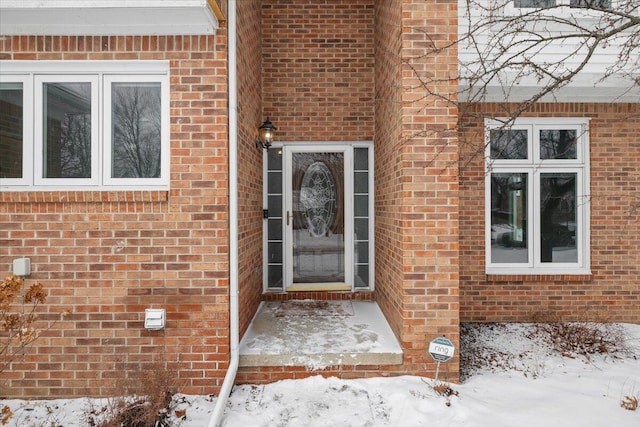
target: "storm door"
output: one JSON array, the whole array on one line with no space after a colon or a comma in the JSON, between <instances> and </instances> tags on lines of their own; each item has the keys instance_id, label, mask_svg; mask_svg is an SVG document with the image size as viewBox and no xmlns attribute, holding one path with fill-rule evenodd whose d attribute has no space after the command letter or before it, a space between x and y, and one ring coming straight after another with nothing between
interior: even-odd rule
<instances>
[{"instance_id":1,"label":"storm door","mask_svg":"<svg viewBox=\"0 0 640 427\"><path fill-rule=\"evenodd\" d=\"M326 146L321 149L308 147L285 147L285 204L284 208L285 238L284 248L286 260L285 282L287 290L340 289L351 290L352 286L352 219L351 197L344 197L351 192L350 180L344 178L350 176L351 152L343 147Z\"/></svg>"},{"instance_id":2,"label":"storm door","mask_svg":"<svg viewBox=\"0 0 640 427\"><path fill-rule=\"evenodd\" d=\"M371 142L333 143L293 143L273 145L266 151L264 172L265 186L263 211L264 223L264 291L372 290L374 285L373 202L373 151Z\"/></svg>"}]
</instances>

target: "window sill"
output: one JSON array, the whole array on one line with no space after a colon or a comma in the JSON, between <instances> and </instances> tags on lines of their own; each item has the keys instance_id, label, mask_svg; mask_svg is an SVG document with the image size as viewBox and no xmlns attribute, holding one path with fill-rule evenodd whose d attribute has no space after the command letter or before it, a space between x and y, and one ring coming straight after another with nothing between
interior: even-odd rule
<instances>
[{"instance_id":1,"label":"window sill","mask_svg":"<svg viewBox=\"0 0 640 427\"><path fill-rule=\"evenodd\" d=\"M559 282L557 281L566 282L586 282L592 280L592 276L591 272L586 274L486 274L486 281L489 282Z\"/></svg>"},{"instance_id":2,"label":"window sill","mask_svg":"<svg viewBox=\"0 0 640 427\"><path fill-rule=\"evenodd\" d=\"M101 203L140 202L144 203L163 202L168 201L168 191L158 190L145 191L141 190L122 190L120 191L39 191L9 192L0 192L0 202L5 203Z\"/></svg>"}]
</instances>

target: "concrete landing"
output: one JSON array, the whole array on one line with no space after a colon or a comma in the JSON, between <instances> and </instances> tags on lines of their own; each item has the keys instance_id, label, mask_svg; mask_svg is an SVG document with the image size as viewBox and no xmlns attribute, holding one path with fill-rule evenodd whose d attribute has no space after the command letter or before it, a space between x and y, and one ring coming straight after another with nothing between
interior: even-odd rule
<instances>
[{"instance_id":1,"label":"concrete landing","mask_svg":"<svg viewBox=\"0 0 640 427\"><path fill-rule=\"evenodd\" d=\"M274 366L303 366L312 370L341 365L387 365L402 364L403 355L401 347L377 304L370 301L324 301L303 300L299 301L284 301L262 302L240 344L240 356L239 363L241 367Z\"/></svg>"}]
</instances>

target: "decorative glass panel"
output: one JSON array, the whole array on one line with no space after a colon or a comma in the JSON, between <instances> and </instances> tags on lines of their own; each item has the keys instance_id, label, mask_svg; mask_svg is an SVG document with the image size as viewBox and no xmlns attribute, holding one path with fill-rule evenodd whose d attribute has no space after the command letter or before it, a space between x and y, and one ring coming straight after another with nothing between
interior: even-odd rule
<instances>
[{"instance_id":1,"label":"decorative glass panel","mask_svg":"<svg viewBox=\"0 0 640 427\"><path fill-rule=\"evenodd\" d=\"M577 159L577 130L540 130L539 134L540 142L540 159Z\"/></svg>"},{"instance_id":2,"label":"decorative glass panel","mask_svg":"<svg viewBox=\"0 0 640 427\"><path fill-rule=\"evenodd\" d=\"M43 178L88 178L92 177L91 164L91 150L92 146L91 135L91 83L44 83L44 98L43 102L44 110L43 124L44 132Z\"/></svg>"},{"instance_id":3,"label":"decorative glass panel","mask_svg":"<svg viewBox=\"0 0 640 427\"><path fill-rule=\"evenodd\" d=\"M541 262L566 263L577 263L576 226L577 222L576 197L577 173L542 173L540 180L540 204L540 213L541 231L540 235L541 257Z\"/></svg>"},{"instance_id":4,"label":"decorative glass panel","mask_svg":"<svg viewBox=\"0 0 640 427\"><path fill-rule=\"evenodd\" d=\"M497 173L491 175L491 263L528 263L527 217L527 173Z\"/></svg>"},{"instance_id":5,"label":"decorative glass panel","mask_svg":"<svg viewBox=\"0 0 640 427\"><path fill-rule=\"evenodd\" d=\"M159 178L161 173L161 87L160 83L112 83L112 178Z\"/></svg>"},{"instance_id":6,"label":"decorative glass panel","mask_svg":"<svg viewBox=\"0 0 640 427\"><path fill-rule=\"evenodd\" d=\"M345 282L344 197L344 153L308 153L293 153L292 159L293 187L293 283L318 283Z\"/></svg>"},{"instance_id":7,"label":"decorative glass panel","mask_svg":"<svg viewBox=\"0 0 640 427\"><path fill-rule=\"evenodd\" d=\"M491 159L528 159L528 130L490 130L490 145Z\"/></svg>"},{"instance_id":8,"label":"decorative glass panel","mask_svg":"<svg viewBox=\"0 0 640 427\"><path fill-rule=\"evenodd\" d=\"M0 83L0 178L23 178L23 90L22 83Z\"/></svg>"}]
</instances>

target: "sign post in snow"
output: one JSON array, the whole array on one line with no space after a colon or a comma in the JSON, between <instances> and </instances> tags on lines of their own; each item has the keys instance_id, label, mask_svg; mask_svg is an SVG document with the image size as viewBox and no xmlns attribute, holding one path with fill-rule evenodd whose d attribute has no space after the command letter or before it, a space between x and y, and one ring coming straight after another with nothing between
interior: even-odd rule
<instances>
[{"instance_id":1,"label":"sign post in snow","mask_svg":"<svg viewBox=\"0 0 640 427\"><path fill-rule=\"evenodd\" d=\"M446 362L452 358L453 358L455 352L455 348L452 342L448 339L444 337L438 337L430 342L428 351L431 356L437 363L435 379L438 379L439 370L441 362Z\"/></svg>"}]
</instances>

